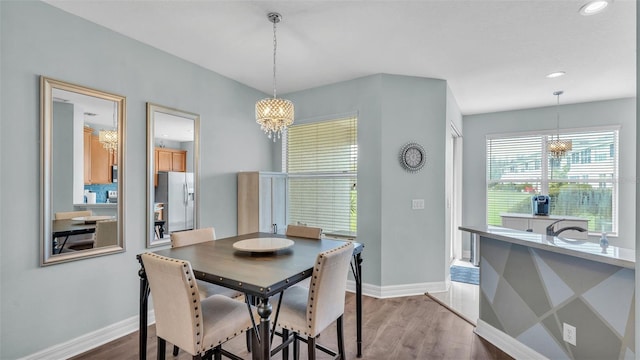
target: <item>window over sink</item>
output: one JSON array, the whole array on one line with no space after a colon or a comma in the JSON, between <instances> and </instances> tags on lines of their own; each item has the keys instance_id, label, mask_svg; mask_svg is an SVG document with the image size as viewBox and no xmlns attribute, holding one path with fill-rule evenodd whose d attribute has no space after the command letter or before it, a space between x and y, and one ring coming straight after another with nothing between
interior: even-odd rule
<instances>
[{"instance_id":1,"label":"window over sink","mask_svg":"<svg viewBox=\"0 0 640 360\"><path fill-rule=\"evenodd\" d=\"M487 214L487 225L501 225L501 213L524 213L531 214L531 197L535 194L550 195L550 215L582 217L589 220L589 232L617 234L618 228L617 206L618 202L618 139L619 131L617 127L564 130L559 132L560 140L572 140L572 150L557 159L546 151L547 140L558 137L556 131L538 134L505 134L488 136L486 140Z\"/></svg>"}]
</instances>

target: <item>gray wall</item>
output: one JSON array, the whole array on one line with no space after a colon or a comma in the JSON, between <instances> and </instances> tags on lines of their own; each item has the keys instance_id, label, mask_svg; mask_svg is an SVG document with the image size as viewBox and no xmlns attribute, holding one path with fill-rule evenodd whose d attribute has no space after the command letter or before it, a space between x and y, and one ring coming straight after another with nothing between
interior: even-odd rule
<instances>
[{"instance_id":1,"label":"gray wall","mask_svg":"<svg viewBox=\"0 0 640 360\"><path fill-rule=\"evenodd\" d=\"M52 107L53 117L52 135L55 140L52 144L53 149L52 154L52 163L57 165L52 167L52 187L59 191L52 192L51 206L53 215L57 212L73 211L73 161L69 160L74 158L73 147L73 127L74 105L57 102L54 102Z\"/></svg>"},{"instance_id":2,"label":"gray wall","mask_svg":"<svg viewBox=\"0 0 640 360\"><path fill-rule=\"evenodd\" d=\"M486 138L488 134L545 130L552 130L556 128L556 106L467 116L464 117L463 186L463 225L486 225ZM595 127L599 126L620 125L619 142L619 237L609 237L611 245L635 249L636 189L636 100L632 98L566 105L560 105L560 128Z\"/></svg>"},{"instance_id":3,"label":"gray wall","mask_svg":"<svg viewBox=\"0 0 640 360\"><path fill-rule=\"evenodd\" d=\"M0 359L11 359L27 355L138 315L138 264L134 255L145 251L146 223L145 211L146 125L145 103L150 102L201 114L201 226L215 226L219 237L236 234L236 172L242 170L272 170L271 144L254 122L254 103L266 95L236 82L69 14L40 2L14 2L0 1L0 71L2 75L0 121L1 202L0 223L0 270L1 284ZM126 182L125 227L126 252L118 254L39 268L39 257L41 237L38 216L40 212L39 75L46 76L127 96Z\"/></svg>"},{"instance_id":4,"label":"gray wall","mask_svg":"<svg viewBox=\"0 0 640 360\"><path fill-rule=\"evenodd\" d=\"M445 276L445 244L444 186L446 125L445 116L446 82L441 80L391 75L375 75L284 95L284 97L293 101L296 107L296 124L358 112L358 241L365 244L364 283L386 286L444 281ZM421 143L427 151L427 166L418 174L409 174L400 167L398 155L401 147L411 141ZM426 199L426 210L411 210L411 199ZM280 167L281 146L275 146L273 155L276 168Z\"/></svg>"}]
</instances>

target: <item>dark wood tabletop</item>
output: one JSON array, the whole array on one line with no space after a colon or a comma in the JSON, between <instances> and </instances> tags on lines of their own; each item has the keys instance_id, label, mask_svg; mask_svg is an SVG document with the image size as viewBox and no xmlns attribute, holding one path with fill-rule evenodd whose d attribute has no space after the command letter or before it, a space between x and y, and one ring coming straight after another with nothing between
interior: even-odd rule
<instances>
[{"instance_id":1,"label":"dark wood tabletop","mask_svg":"<svg viewBox=\"0 0 640 360\"><path fill-rule=\"evenodd\" d=\"M330 239L309 239L289 237L282 235L262 233L254 233L202 243L195 245L158 251L156 253L165 256L189 261L197 278L212 283L220 285L263 298L272 296L292 285L311 275L316 256L321 252L340 246L345 241ZM233 248L233 244L237 241L260 237L273 237L286 238L294 241L294 245L286 249L267 253L254 253L239 251ZM354 254L362 251L363 245L355 242Z\"/></svg>"}]
</instances>

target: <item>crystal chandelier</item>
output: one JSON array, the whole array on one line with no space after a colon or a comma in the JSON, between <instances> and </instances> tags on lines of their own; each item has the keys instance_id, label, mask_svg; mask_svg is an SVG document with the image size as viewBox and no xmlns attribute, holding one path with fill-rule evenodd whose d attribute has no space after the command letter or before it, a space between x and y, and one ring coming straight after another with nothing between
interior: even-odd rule
<instances>
[{"instance_id":1,"label":"crystal chandelier","mask_svg":"<svg viewBox=\"0 0 640 360\"><path fill-rule=\"evenodd\" d=\"M279 13L270 13L266 16L273 25L273 98L267 98L257 101L255 106L256 122L260 125L262 130L275 142L277 137L279 139L283 131L294 122L294 105L290 100L276 98L276 50L277 46L276 33L276 25L282 18Z\"/></svg>"},{"instance_id":2,"label":"crystal chandelier","mask_svg":"<svg viewBox=\"0 0 640 360\"><path fill-rule=\"evenodd\" d=\"M98 135L99 137L99 141L107 151L112 152L117 151L118 143L118 135L116 121L117 104L114 101L113 120L113 124L114 130L100 130Z\"/></svg>"},{"instance_id":3,"label":"crystal chandelier","mask_svg":"<svg viewBox=\"0 0 640 360\"><path fill-rule=\"evenodd\" d=\"M560 140L559 133L559 110L557 110L557 135L555 141L551 135L551 140L547 141L547 151L556 159L564 157L566 153L572 150L572 142L570 139L564 140ZM559 107L559 98L563 93L563 91L557 91L553 93L557 98L557 107Z\"/></svg>"}]
</instances>

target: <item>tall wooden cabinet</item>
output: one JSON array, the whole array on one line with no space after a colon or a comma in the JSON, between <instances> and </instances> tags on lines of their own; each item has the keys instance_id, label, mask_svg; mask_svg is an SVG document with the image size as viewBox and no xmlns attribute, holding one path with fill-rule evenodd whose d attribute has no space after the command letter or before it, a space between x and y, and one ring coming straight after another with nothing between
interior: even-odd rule
<instances>
[{"instance_id":1,"label":"tall wooden cabinet","mask_svg":"<svg viewBox=\"0 0 640 360\"><path fill-rule=\"evenodd\" d=\"M110 152L104 148L102 144L99 141L99 137L92 134L93 129L89 127L85 127L84 130L83 146L84 154L84 184L108 184L112 182L111 169L112 165L117 165L117 152L115 151Z\"/></svg>"},{"instance_id":2,"label":"tall wooden cabinet","mask_svg":"<svg viewBox=\"0 0 640 360\"><path fill-rule=\"evenodd\" d=\"M238 216L238 235L256 232L263 232L284 234L287 225L286 214L286 207L287 187L286 174L282 173L264 172L240 172L237 176L238 194L237 192L238 202L237 206Z\"/></svg>"}]
</instances>

